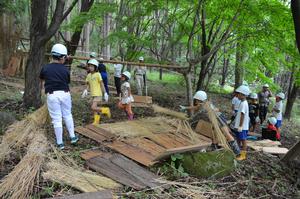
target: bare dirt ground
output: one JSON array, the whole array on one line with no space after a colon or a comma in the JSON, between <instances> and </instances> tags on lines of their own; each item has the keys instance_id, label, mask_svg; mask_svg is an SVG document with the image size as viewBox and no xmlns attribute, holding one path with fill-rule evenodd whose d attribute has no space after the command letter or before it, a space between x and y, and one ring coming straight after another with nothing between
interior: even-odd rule
<instances>
[{"instance_id":1,"label":"bare dirt ground","mask_svg":"<svg viewBox=\"0 0 300 199\"><path fill-rule=\"evenodd\" d=\"M252 151L249 151L247 160L242 162L238 162L235 171L230 175L220 179L198 179L191 176L187 177L178 178L176 182L181 182L198 186L204 190L198 195L208 198L300 198L300 175L299 168L285 165L280 162L280 157ZM149 95L153 96L153 101L161 106L173 109L178 111L178 105L185 104L185 89L181 87L167 85L160 85L150 81L149 90ZM10 114L17 120L21 120L28 111L23 108L21 97L19 94L21 88L0 84L0 91L1 95L0 102L0 110ZM92 119L88 101L80 98L80 87L83 83L73 82L72 86L79 86L78 92L72 93L73 105L73 114L76 126L91 123ZM77 191L69 187L41 180L40 188L37 188L38 192L35 198L45 198L59 195L79 193ZM122 198L188 198L183 196L178 192L177 187L173 186L162 193L158 193L154 190L150 191L137 192ZM76 147L67 146L65 152L69 156L75 159L79 165L85 166L79 156L81 151L95 147L102 147L93 141L84 137L80 137L80 141ZM283 146L290 148L297 140L300 125L295 123L286 121L283 125L282 134L282 142ZM209 93L210 100L225 113L230 113L229 109L230 105L231 95L226 95ZM117 108L116 103L112 103L108 105L111 109L113 117L111 119L103 118L102 122L114 122L126 120L126 114ZM11 171L13 167L19 160L20 154L17 154L0 167L0 179ZM155 114L150 108L134 108L135 118L154 116ZM1 80L17 83L23 85L23 79L12 78L6 79L1 77ZM48 136L50 140L54 142L54 135L51 126L48 125L49 132ZM7 122L0 132L2 136L7 126L12 122ZM124 188L123 193L132 190Z\"/></svg>"}]
</instances>

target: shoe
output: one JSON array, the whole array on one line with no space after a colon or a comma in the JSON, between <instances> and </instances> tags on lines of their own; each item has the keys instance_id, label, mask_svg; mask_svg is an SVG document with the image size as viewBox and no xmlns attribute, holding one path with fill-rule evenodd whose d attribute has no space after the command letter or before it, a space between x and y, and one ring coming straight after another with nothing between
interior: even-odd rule
<instances>
[{"instance_id":1,"label":"shoe","mask_svg":"<svg viewBox=\"0 0 300 199\"><path fill-rule=\"evenodd\" d=\"M76 136L72 138L71 139L71 144L74 144L78 142L79 138Z\"/></svg>"},{"instance_id":2,"label":"shoe","mask_svg":"<svg viewBox=\"0 0 300 199\"><path fill-rule=\"evenodd\" d=\"M236 141L237 140L232 140L234 141L230 141L228 142L230 147L236 156L239 156L240 154L240 149Z\"/></svg>"},{"instance_id":3,"label":"shoe","mask_svg":"<svg viewBox=\"0 0 300 199\"><path fill-rule=\"evenodd\" d=\"M211 145L212 151L213 151L223 148L217 144L212 143Z\"/></svg>"},{"instance_id":4,"label":"shoe","mask_svg":"<svg viewBox=\"0 0 300 199\"><path fill-rule=\"evenodd\" d=\"M246 156L247 152L245 151L241 151L240 155L236 158L237 160L241 161L246 159Z\"/></svg>"},{"instance_id":5,"label":"shoe","mask_svg":"<svg viewBox=\"0 0 300 199\"><path fill-rule=\"evenodd\" d=\"M93 125L98 125L100 122L100 115L98 114L94 114L94 120Z\"/></svg>"},{"instance_id":6,"label":"shoe","mask_svg":"<svg viewBox=\"0 0 300 199\"><path fill-rule=\"evenodd\" d=\"M62 144L58 144L57 147L61 150L63 150L65 148L63 142Z\"/></svg>"},{"instance_id":7,"label":"shoe","mask_svg":"<svg viewBox=\"0 0 300 199\"><path fill-rule=\"evenodd\" d=\"M104 116L105 115L109 118L111 118L111 113L109 108L107 107L103 107L101 108L101 112Z\"/></svg>"},{"instance_id":8,"label":"shoe","mask_svg":"<svg viewBox=\"0 0 300 199\"><path fill-rule=\"evenodd\" d=\"M133 115L128 115L128 120L131 120L129 121L133 120L133 116L135 115L131 114Z\"/></svg>"}]
</instances>

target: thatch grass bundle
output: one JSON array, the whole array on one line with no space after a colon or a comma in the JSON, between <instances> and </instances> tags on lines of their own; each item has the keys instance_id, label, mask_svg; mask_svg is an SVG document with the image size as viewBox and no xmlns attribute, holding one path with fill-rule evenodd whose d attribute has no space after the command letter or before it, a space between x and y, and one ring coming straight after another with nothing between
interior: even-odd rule
<instances>
[{"instance_id":1,"label":"thatch grass bundle","mask_svg":"<svg viewBox=\"0 0 300 199\"><path fill-rule=\"evenodd\" d=\"M35 137L35 133L38 129L41 126L45 124L48 118L48 113L47 108L46 106L42 106L41 108L27 116L24 120L16 122L9 126L8 130L6 131L4 136L0 145L0 163L2 163L5 159L11 152L13 148L19 148L23 146L27 146L33 139Z\"/></svg>"},{"instance_id":2,"label":"thatch grass bundle","mask_svg":"<svg viewBox=\"0 0 300 199\"><path fill-rule=\"evenodd\" d=\"M51 160L47 165L47 172L43 173L42 175L44 179L60 183L61 184L65 184L75 188L83 192L94 192L105 189L116 189L120 187L121 187L121 185L114 181L106 177L94 174L94 173L73 168L74 167L67 166L60 162L59 161Z\"/></svg>"},{"instance_id":3,"label":"thatch grass bundle","mask_svg":"<svg viewBox=\"0 0 300 199\"><path fill-rule=\"evenodd\" d=\"M177 118L183 120L187 120L188 118L186 114L184 113L179 112L168 109L154 104L153 103L152 107L154 110L154 112L161 113Z\"/></svg>"},{"instance_id":4,"label":"thatch grass bundle","mask_svg":"<svg viewBox=\"0 0 300 199\"><path fill-rule=\"evenodd\" d=\"M32 193L34 189L34 185L38 183L40 171L43 163L45 159L45 154L48 148L48 144L47 139L45 136L45 130L40 130L35 133L35 137L28 146L26 155L22 159L15 167L11 173L10 173L1 180L0 189L0 198L22 199L29 198Z\"/></svg>"}]
</instances>

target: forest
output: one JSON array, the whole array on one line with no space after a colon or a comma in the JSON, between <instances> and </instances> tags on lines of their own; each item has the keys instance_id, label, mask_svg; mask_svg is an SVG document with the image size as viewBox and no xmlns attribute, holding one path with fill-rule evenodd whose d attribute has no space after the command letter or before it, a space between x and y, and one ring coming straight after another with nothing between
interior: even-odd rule
<instances>
[{"instance_id":1,"label":"forest","mask_svg":"<svg viewBox=\"0 0 300 199\"><path fill-rule=\"evenodd\" d=\"M155 0L151 1L129 0L0 0L0 155L0 198L180 198L300 198L300 97L300 0ZM59 90L70 93L69 98L61 101L70 102L69 114L61 108L59 124L55 120L49 97L55 90L49 90L46 67L54 63L64 64L68 70L68 85ZM233 102L234 93L244 95L250 109L253 98L259 109L256 120L246 136L246 141L237 136L239 128L233 126L239 112L234 113ZM265 134L263 129L271 123L272 116L281 125L275 129L281 135L280 139ZM100 73L100 99L96 101L92 85L93 68ZM132 103L124 102L124 82L128 82ZM263 117L261 97L268 90L266 113ZM54 47L58 43L68 50L66 54L55 54ZM235 153L231 140L237 141L240 152ZM58 141L58 127L64 143ZM241 162L239 157L245 150L247 154ZM197 99L201 104L203 111L198 111ZM198 97L199 91L205 93L205 98ZM243 94L242 86L248 88L247 94ZM282 108L277 111L279 100ZM283 119L278 119L278 111Z\"/></svg>"}]
</instances>

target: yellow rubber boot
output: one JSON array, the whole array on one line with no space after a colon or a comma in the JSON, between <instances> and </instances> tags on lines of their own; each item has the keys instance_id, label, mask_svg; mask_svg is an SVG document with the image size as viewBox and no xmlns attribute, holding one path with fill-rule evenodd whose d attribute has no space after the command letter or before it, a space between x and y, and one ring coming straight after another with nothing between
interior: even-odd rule
<instances>
[{"instance_id":1,"label":"yellow rubber boot","mask_svg":"<svg viewBox=\"0 0 300 199\"><path fill-rule=\"evenodd\" d=\"M98 114L94 114L94 120L93 125L98 125L100 122L100 115Z\"/></svg>"},{"instance_id":2,"label":"yellow rubber boot","mask_svg":"<svg viewBox=\"0 0 300 199\"><path fill-rule=\"evenodd\" d=\"M109 118L111 118L111 113L109 108L107 107L103 107L101 108L101 112L104 116L105 115Z\"/></svg>"},{"instance_id":3,"label":"yellow rubber boot","mask_svg":"<svg viewBox=\"0 0 300 199\"><path fill-rule=\"evenodd\" d=\"M246 159L246 156L247 152L245 151L241 151L240 155L236 158L237 160L241 161Z\"/></svg>"}]
</instances>

